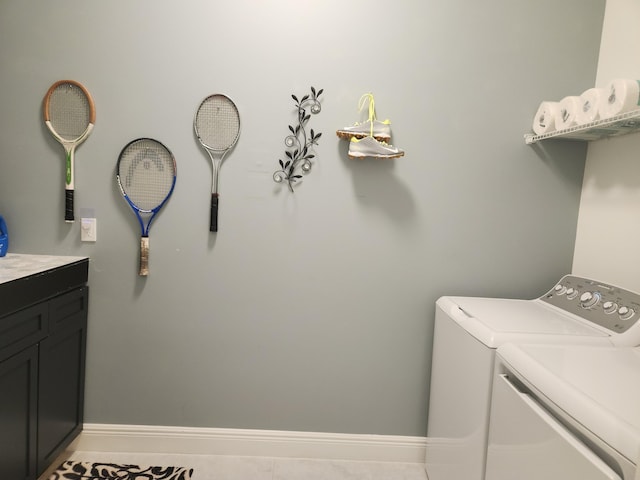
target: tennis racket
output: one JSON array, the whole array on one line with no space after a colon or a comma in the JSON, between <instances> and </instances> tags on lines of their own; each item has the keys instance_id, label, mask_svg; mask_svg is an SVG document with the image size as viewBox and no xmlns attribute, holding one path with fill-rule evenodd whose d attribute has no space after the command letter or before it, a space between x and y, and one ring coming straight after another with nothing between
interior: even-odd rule
<instances>
[{"instance_id":1,"label":"tennis racket","mask_svg":"<svg viewBox=\"0 0 640 480\"><path fill-rule=\"evenodd\" d=\"M140 261L139 275L148 276L149 236L149 230L153 220L172 194L176 180L176 164L173 155L161 142L148 138L141 138L132 141L125 146L119 156L116 171L116 178L120 189L125 199L135 214L141 228Z\"/></svg>"},{"instance_id":2,"label":"tennis racket","mask_svg":"<svg viewBox=\"0 0 640 480\"><path fill-rule=\"evenodd\" d=\"M86 88L78 82L71 80L62 80L53 84L46 93L44 100L44 122L53 136L65 148L65 221L74 222L74 156L75 148L89 136L95 124L95 107L91 96Z\"/></svg>"},{"instance_id":3,"label":"tennis racket","mask_svg":"<svg viewBox=\"0 0 640 480\"><path fill-rule=\"evenodd\" d=\"M224 157L237 141L240 133L240 119L238 110L234 102L227 96L220 94L215 94L207 97L202 101L195 115L194 124L195 133L200 143L209 155L212 165L212 180L210 226L210 232L218 232L218 207L219 203L218 184L219 171Z\"/></svg>"}]
</instances>

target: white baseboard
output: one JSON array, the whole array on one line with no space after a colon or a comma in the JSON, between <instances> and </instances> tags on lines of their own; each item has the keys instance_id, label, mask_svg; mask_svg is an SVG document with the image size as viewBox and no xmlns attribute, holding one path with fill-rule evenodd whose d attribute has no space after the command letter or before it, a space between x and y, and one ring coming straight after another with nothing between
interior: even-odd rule
<instances>
[{"instance_id":1,"label":"white baseboard","mask_svg":"<svg viewBox=\"0 0 640 480\"><path fill-rule=\"evenodd\" d=\"M426 448L426 438L422 437L282 431L208 428L99 424L85 424L82 433L70 446L71 451L135 452L246 456L301 458L341 460L424 463Z\"/></svg>"}]
</instances>

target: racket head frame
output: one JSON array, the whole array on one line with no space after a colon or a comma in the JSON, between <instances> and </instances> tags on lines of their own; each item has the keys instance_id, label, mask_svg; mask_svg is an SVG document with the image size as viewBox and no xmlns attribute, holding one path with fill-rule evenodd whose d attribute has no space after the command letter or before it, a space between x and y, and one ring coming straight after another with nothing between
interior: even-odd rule
<instances>
[{"instance_id":1,"label":"racket head frame","mask_svg":"<svg viewBox=\"0 0 640 480\"><path fill-rule=\"evenodd\" d=\"M95 104L91 95L84 85L74 80L59 80L52 84L45 95L43 103L44 103L43 113L45 122L51 122L50 102L53 95L57 88L64 85L71 85L80 89L86 98L89 106L89 124L94 125L96 116L95 109ZM86 137L85 132L77 137L77 138ZM58 136L54 129L54 136Z\"/></svg>"},{"instance_id":2,"label":"racket head frame","mask_svg":"<svg viewBox=\"0 0 640 480\"><path fill-rule=\"evenodd\" d=\"M170 198L175 187L177 176L177 168L175 158L170 150L162 143L154 139L146 137L131 140L122 150L119 156L116 171L116 177L119 188L123 196L136 215L140 225L142 236L148 236L151 223L155 216L162 208ZM173 173L170 187L161 202L153 208L143 208L138 205L132 200L123 183L122 176L120 173L120 165L125 156L137 143L150 142L157 145L166 152L171 161L170 163ZM144 220L140 214L145 214L150 216L149 221L145 223Z\"/></svg>"},{"instance_id":3,"label":"racket head frame","mask_svg":"<svg viewBox=\"0 0 640 480\"><path fill-rule=\"evenodd\" d=\"M94 128L96 115L95 104L91 95L87 89L79 82L72 80L59 80L50 87L45 95L43 102L43 115L45 124L52 135L59 143L61 143L67 152L82 143L89 135ZM59 87L63 87L64 85L68 85L76 87L80 89L86 99L89 110L88 121L86 128L76 138L64 138L54 127L52 123L51 106L51 100L54 94Z\"/></svg>"}]
</instances>

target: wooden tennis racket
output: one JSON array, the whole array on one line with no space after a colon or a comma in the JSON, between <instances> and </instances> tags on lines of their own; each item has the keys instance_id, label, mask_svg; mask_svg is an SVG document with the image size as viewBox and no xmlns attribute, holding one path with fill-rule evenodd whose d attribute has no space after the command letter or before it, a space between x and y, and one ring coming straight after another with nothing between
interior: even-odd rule
<instances>
[{"instance_id":1,"label":"wooden tennis racket","mask_svg":"<svg viewBox=\"0 0 640 480\"><path fill-rule=\"evenodd\" d=\"M240 119L238 110L234 102L227 95L215 94L207 97L202 101L195 115L194 124L195 133L200 143L209 155L212 165L211 211L210 218L210 232L218 232L218 208L219 204L218 181L220 167L225 156L237 142L240 132Z\"/></svg>"},{"instance_id":2,"label":"wooden tennis racket","mask_svg":"<svg viewBox=\"0 0 640 480\"><path fill-rule=\"evenodd\" d=\"M116 177L118 184L123 196L137 217L141 230L139 275L147 276L149 272L148 266L149 248L149 231L153 220L172 194L176 181L176 165L174 157L167 147L158 141L150 138L141 138L132 141L125 146L119 156Z\"/></svg>"},{"instance_id":3,"label":"wooden tennis racket","mask_svg":"<svg viewBox=\"0 0 640 480\"><path fill-rule=\"evenodd\" d=\"M52 85L47 92L44 99L44 122L53 136L65 148L65 221L74 222L74 154L76 147L82 143L90 134L95 124L95 107L91 96L86 88L78 82L71 80L60 80Z\"/></svg>"}]
</instances>

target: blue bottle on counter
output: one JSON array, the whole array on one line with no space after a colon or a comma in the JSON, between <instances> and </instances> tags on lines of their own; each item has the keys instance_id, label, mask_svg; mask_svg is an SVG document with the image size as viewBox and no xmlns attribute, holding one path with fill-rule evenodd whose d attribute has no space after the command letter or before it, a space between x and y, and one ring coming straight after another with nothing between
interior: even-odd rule
<instances>
[{"instance_id":1,"label":"blue bottle on counter","mask_svg":"<svg viewBox=\"0 0 640 480\"><path fill-rule=\"evenodd\" d=\"M7 253L9 240L6 224L2 216L0 214L0 257L4 257Z\"/></svg>"}]
</instances>

